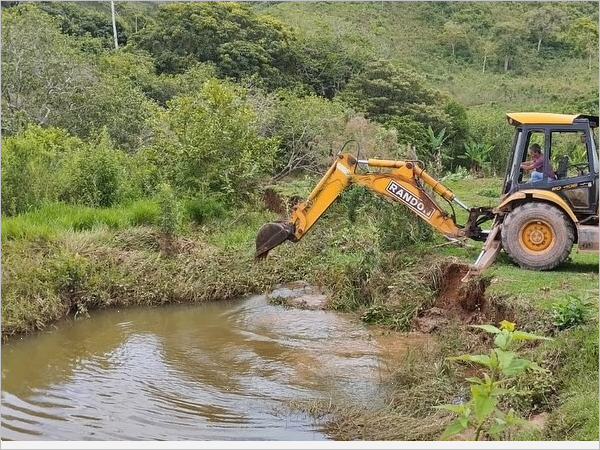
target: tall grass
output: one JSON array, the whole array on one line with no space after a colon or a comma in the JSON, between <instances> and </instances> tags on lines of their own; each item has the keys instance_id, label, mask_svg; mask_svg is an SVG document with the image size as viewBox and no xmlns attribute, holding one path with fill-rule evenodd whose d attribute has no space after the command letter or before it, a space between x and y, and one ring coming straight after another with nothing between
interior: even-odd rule
<instances>
[{"instance_id":1,"label":"tall grass","mask_svg":"<svg viewBox=\"0 0 600 450\"><path fill-rule=\"evenodd\" d=\"M158 208L154 201L148 200L140 200L128 204L107 208L94 208L62 203L54 203L46 204L36 210L23 214L11 217L2 216L1 223L1 240L20 240L47 239L66 231L78 231L91 230L99 226L106 226L112 229L121 229L136 225L150 225L155 223L158 215Z\"/></svg>"}]
</instances>

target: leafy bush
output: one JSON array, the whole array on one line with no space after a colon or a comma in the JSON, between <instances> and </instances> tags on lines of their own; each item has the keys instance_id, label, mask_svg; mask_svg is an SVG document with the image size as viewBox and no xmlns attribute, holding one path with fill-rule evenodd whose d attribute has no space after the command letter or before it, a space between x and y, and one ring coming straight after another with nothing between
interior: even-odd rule
<instances>
[{"instance_id":1,"label":"leafy bush","mask_svg":"<svg viewBox=\"0 0 600 450\"><path fill-rule=\"evenodd\" d=\"M44 129L38 126L30 126L28 129L14 136L2 138L1 167L2 188L1 193L2 213L6 215L14 215L34 209L43 203L55 201L60 197L63 187L61 173L67 163L76 153L83 144L80 140L69 135L63 130L52 128Z\"/></svg>"},{"instance_id":2,"label":"leafy bush","mask_svg":"<svg viewBox=\"0 0 600 450\"><path fill-rule=\"evenodd\" d=\"M343 191L339 198L339 202L346 208L348 220L353 223L356 221L357 213L360 208L365 206L373 201L373 194L365 187L357 185L352 185L349 189Z\"/></svg>"},{"instance_id":3,"label":"leafy bush","mask_svg":"<svg viewBox=\"0 0 600 450\"><path fill-rule=\"evenodd\" d=\"M552 311L553 325L559 330L564 330L585 322L588 314L587 305L589 303L570 293L567 299L557 303L553 306Z\"/></svg>"},{"instance_id":4,"label":"leafy bush","mask_svg":"<svg viewBox=\"0 0 600 450\"><path fill-rule=\"evenodd\" d=\"M452 182L470 178L471 176L470 172L465 168L461 166L458 166L453 173L451 173L443 177L441 180L443 182L451 181Z\"/></svg>"},{"instance_id":5,"label":"leafy bush","mask_svg":"<svg viewBox=\"0 0 600 450\"><path fill-rule=\"evenodd\" d=\"M258 187L256 181L272 171L277 139L260 137L255 126L255 115L244 98L244 91L233 87L229 84L213 79L205 83L201 91L195 97L177 97L168 103L168 111L155 116L153 144L157 162L161 165L166 178L175 190L186 194L195 195L199 192L218 192L229 195L241 201Z\"/></svg>"},{"instance_id":6,"label":"leafy bush","mask_svg":"<svg viewBox=\"0 0 600 450\"><path fill-rule=\"evenodd\" d=\"M161 232L168 236L176 235L179 229L181 219L179 206L178 202L170 185L164 183L159 186L157 196L157 200L159 207L159 225Z\"/></svg>"},{"instance_id":7,"label":"leafy bush","mask_svg":"<svg viewBox=\"0 0 600 450\"><path fill-rule=\"evenodd\" d=\"M479 142L470 141L465 144L465 157L469 163L472 172L478 174L483 174L488 172L490 165L490 153L495 148L491 145L487 145Z\"/></svg>"},{"instance_id":8,"label":"leafy bush","mask_svg":"<svg viewBox=\"0 0 600 450\"><path fill-rule=\"evenodd\" d=\"M402 205L392 204L382 208L377 226L379 234L379 242L382 250L393 250L397 251L405 249L408 246L425 241L431 241L434 237L433 228L414 213Z\"/></svg>"},{"instance_id":9,"label":"leafy bush","mask_svg":"<svg viewBox=\"0 0 600 450\"><path fill-rule=\"evenodd\" d=\"M70 163L64 176L66 180L66 187L62 198L70 202L93 207L107 207L121 201L125 179L125 171L128 161L126 155L119 151L114 149L105 129L100 135L96 144L87 144L74 158Z\"/></svg>"}]
</instances>

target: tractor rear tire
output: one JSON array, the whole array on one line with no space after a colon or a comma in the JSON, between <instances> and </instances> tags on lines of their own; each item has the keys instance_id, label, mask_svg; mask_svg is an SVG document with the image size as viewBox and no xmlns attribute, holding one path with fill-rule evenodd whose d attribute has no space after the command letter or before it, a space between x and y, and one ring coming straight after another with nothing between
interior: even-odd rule
<instances>
[{"instance_id":1,"label":"tractor rear tire","mask_svg":"<svg viewBox=\"0 0 600 450\"><path fill-rule=\"evenodd\" d=\"M550 270L555 268L567 259L571 250L574 240L574 231L572 223L566 215L558 208L546 203L535 202L521 205L512 210L504 219L502 230L502 244L505 251L512 260L522 268L533 270Z\"/></svg>"}]
</instances>

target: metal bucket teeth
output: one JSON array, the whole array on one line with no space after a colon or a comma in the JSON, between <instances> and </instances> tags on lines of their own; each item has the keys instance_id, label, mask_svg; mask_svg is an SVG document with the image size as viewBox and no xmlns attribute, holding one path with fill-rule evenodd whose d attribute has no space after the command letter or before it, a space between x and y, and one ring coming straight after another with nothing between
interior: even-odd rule
<instances>
[{"instance_id":1,"label":"metal bucket teeth","mask_svg":"<svg viewBox=\"0 0 600 450\"><path fill-rule=\"evenodd\" d=\"M255 259L261 259L267 256L268 252L282 243L294 235L293 227L291 223L287 222L271 222L265 224L259 229L256 240L256 248Z\"/></svg>"}]
</instances>

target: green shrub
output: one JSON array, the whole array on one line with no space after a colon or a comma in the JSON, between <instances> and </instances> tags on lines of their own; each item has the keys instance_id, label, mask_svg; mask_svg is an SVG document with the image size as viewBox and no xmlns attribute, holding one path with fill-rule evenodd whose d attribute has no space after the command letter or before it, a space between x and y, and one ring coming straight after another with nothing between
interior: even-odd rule
<instances>
[{"instance_id":1,"label":"green shrub","mask_svg":"<svg viewBox=\"0 0 600 450\"><path fill-rule=\"evenodd\" d=\"M564 330L585 322L588 314L587 307L587 302L574 295L570 294L568 298L560 302L558 302L553 306L552 311L553 325L558 330Z\"/></svg>"},{"instance_id":2,"label":"green shrub","mask_svg":"<svg viewBox=\"0 0 600 450\"><path fill-rule=\"evenodd\" d=\"M357 185L352 185L349 189L343 191L339 198L340 203L346 208L348 218L353 224L356 220L358 211L361 207L364 207L368 204L373 202L374 197L372 193L365 187Z\"/></svg>"},{"instance_id":3,"label":"green shrub","mask_svg":"<svg viewBox=\"0 0 600 450\"><path fill-rule=\"evenodd\" d=\"M180 225L180 211L179 204L170 185L163 183L158 188L157 200L159 207L159 225L161 232L169 236L177 235Z\"/></svg>"},{"instance_id":4,"label":"green shrub","mask_svg":"<svg viewBox=\"0 0 600 450\"><path fill-rule=\"evenodd\" d=\"M514 323L503 320L500 324L500 328L490 325L473 325L472 327L481 329L495 335L494 342L495 347L487 354L473 355L467 354L447 359L457 361L462 361L482 365L483 378L474 376L464 379L470 383L471 399L461 404L448 404L435 407L450 411L459 416L448 425L440 438L443 440L458 434L469 428L473 429L474 433L473 441L485 436L496 439L501 438L503 433L511 427L525 425L527 422L517 416L514 410L504 411L499 408L501 400L507 396L514 395L517 391L508 384L523 377L527 371L542 372L548 372L532 361L521 357L517 352L515 344L519 341L542 340L550 340L547 338L516 330Z\"/></svg>"},{"instance_id":5,"label":"green shrub","mask_svg":"<svg viewBox=\"0 0 600 450\"><path fill-rule=\"evenodd\" d=\"M451 173L443 177L441 180L443 182L451 181L452 182L470 178L471 176L469 170L461 166L458 166L453 173Z\"/></svg>"},{"instance_id":6,"label":"green shrub","mask_svg":"<svg viewBox=\"0 0 600 450\"><path fill-rule=\"evenodd\" d=\"M82 144L80 140L70 136L63 130L52 128L43 129L37 126L31 126L17 135L2 139L1 166L2 187L1 192L2 214L13 215L25 212L36 208L45 202L57 200L61 193L63 181L60 173L66 162L70 160Z\"/></svg>"},{"instance_id":7,"label":"green shrub","mask_svg":"<svg viewBox=\"0 0 600 450\"><path fill-rule=\"evenodd\" d=\"M216 196L210 196L208 197L191 199L185 202L184 206L187 217L196 224L200 225L211 219L216 219L222 217L226 214L226 209L222 200Z\"/></svg>"},{"instance_id":8,"label":"green shrub","mask_svg":"<svg viewBox=\"0 0 600 450\"><path fill-rule=\"evenodd\" d=\"M74 159L64 175L67 180L67 185L63 196L68 202L94 207L108 207L118 202L121 197L125 176L125 169L128 161L125 154L113 148L106 130L101 133L96 144L87 145Z\"/></svg>"},{"instance_id":9,"label":"green shrub","mask_svg":"<svg viewBox=\"0 0 600 450\"><path fill-rule=\"evenodd\" d=\"M394 204L392 205L386 205L382 208L377 226L379 233L379 242L382 250L393 250L397 251L406 249L406 247L420 242L433 240L434 237L433 228L414 213L401 205Z\"/></svg>"},{"instance_id":10,"label":"green shrub","mask_svg":"<svg viewBox=\"0 0 600 450\"><path fill-rule=\"evenodd\" d=\"M498 198L500 196L500 192L496 189L483 189L479 191L478 190L477 194L484 197L494 198Z\"/></svg>"}]
</instances>

